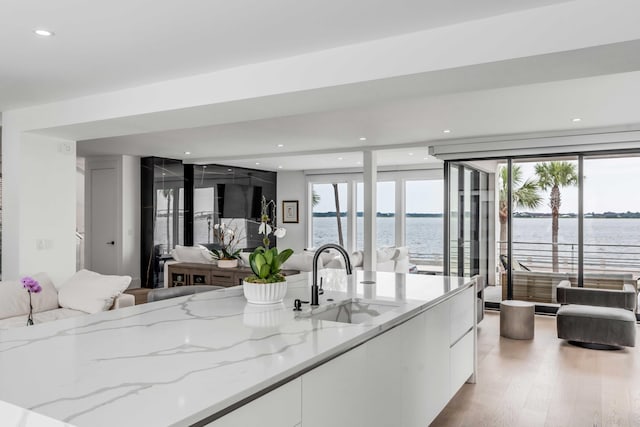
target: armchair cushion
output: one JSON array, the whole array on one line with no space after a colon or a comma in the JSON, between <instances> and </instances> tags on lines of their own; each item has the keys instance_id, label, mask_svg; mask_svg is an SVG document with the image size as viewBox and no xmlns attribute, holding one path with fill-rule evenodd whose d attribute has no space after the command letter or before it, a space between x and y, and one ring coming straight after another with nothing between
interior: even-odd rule
<instances>
[{"instance_id":1,"label":"armchair cushion","mask_svg":"<svg viewBox=\"0 0 640 427\"><path fill-rule=\"evenodd\" d=\"M594 306L620 308L632 311L636 309L636 294L634 285L623 285L621 290L602 289L573 287L568 280L562 280L557 287L557 302L563 304L574 304L588 306Z\"/></svg>"}]
</instances>

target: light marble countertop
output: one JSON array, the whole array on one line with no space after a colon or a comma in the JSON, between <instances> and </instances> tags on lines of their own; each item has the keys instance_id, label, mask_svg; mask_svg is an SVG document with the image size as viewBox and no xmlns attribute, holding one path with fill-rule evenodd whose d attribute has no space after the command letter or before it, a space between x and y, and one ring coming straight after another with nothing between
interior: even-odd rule
<instances>
[{"instance_id":1,"label":"light marble countertop","mask_svg":"<svg viewBox=\"0 0 640 427\"><path fill-rule=\"evenodd\" d=\"M362 324L348 324L312 319L292 310L294 298L309 300L310 273L288 277L288 291L284 303L273 306L256 306L245 303L241 287L230 288L27 327L0 331L0 400L78 426L186 426L215 414L277 383L294 377L327 359L349 349L414 316L443 299L469 286L471 280L438 276L359 272L348 278L342 271L326 269L323 273L326 291L319 301L323 304L328 297L338 301L354 296L366 299L394 302L398 307ZM376 284L362 284L371 279Z\"/></svg>"}]
</instances>

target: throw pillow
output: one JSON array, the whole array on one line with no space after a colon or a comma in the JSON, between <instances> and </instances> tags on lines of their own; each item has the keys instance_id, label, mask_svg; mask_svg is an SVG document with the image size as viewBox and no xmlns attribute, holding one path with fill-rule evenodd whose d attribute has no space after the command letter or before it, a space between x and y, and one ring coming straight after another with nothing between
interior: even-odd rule
<instances>
[{"instance_id":1,"label":"throw pillow","mask_svg":"<svg viewBox=\"0 0 640 427\"><path fill-rule=\"evenodd\" d=\"M353 267L361 267L363 264L363 258L364 256L363 251L359 250L354 252L353 252L350 257L351 261Z\"/></svg>"},{"instance_id":2,"label":"throw pillow","mask_svg":"<svg viewBox=\"0 0 640 427\"><path fill-rule=\"evenodd\" d=\"M4 281L0 282L0 319L26 315L29 313L29 298L28 293L19 280L14 281ZM41 292L32 294L32 300L33 312L36 313L56 309L58 308L58 296L57 291L53 283L46 273L38 273L31 276L38 281L42 289Z\"/></svg>"},{"instance_id":3,"label":"throw pillow","mask_svg":"<svg viewBox=\"0 0 640 427\"><path fill-rule=\"evenodd\" d=\"M131 281L131 276L102 275L98 273L86 270L80 270L64 283L61 287L58 294L60 307L78 310L91 314L108 310L112 306L114 301L129 285Z\"/></svg>"},{"instance_id":4,"label":"throw pillow","mask_svg":"<svg viewBox=\"0 0 640 427\"><path fill-rule=\"evenodd\" d=\"M33 278L38 281L42 289L41 292L32 295L33 312L35 313L58 309L58 292L50 277L44 272L33 274Z\"/></svg>"}]
</instances>

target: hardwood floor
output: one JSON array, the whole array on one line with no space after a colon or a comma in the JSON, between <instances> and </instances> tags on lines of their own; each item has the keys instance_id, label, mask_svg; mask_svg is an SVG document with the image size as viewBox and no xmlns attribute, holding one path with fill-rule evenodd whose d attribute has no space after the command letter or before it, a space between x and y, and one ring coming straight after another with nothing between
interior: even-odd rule
<instances>
[{"instance_id":1,"label":"hardwood floor","mask_svg":"<svg viewBox=\"0 0 640 427\"><path fill-rule=\"evenodd\" d=\"M640 426L640 347L612 351L587 349L571 345L556 336L555 317L537 315L535 319L535 338L528 342L499 337L499 312L486 311L484 320L479 324L478 338L479 364L477 385L465 384L452 400L431 425L436 426L563 426Z\"/></svg>"}]
</instances>

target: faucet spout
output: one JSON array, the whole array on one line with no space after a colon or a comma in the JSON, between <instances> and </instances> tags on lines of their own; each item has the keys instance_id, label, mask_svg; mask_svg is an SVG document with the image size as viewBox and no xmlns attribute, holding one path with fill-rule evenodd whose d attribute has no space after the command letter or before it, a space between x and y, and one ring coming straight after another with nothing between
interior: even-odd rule
<instances>
[{"instance_id":1,"label":"faucet spout","mask_svg":"<svg viewBox=\"0 0 640 427\"><path fill-rule=\"evenodd\" d=\"M313 259L313 279L311 289L311 305L315 306L319 305L319 297L318 274L318 260L323 252L328 249L335 249L344 257L346 274L351 276L352 272L352 267L348 253L343 247L337 244L330 243L322 246L316 250Z\"/></svg>"}]
</instances>

